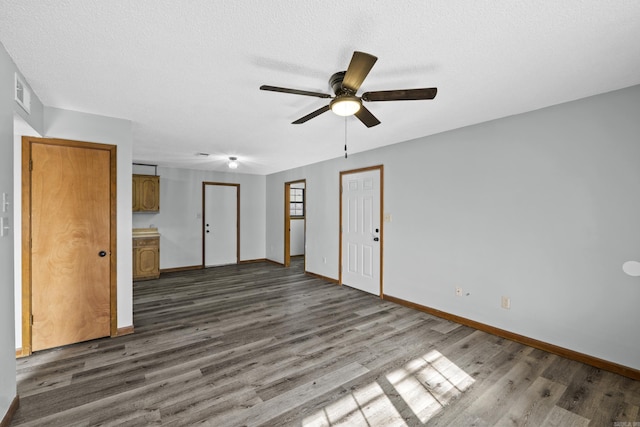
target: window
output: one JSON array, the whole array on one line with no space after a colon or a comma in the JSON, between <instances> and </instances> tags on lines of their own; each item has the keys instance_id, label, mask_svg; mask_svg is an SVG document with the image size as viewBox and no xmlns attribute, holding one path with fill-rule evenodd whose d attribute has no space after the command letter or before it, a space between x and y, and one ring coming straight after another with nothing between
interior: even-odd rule
<instances>
[{"instance_id":1,"label":"window","mask_svg":"<svg viewBox=\"0 0 640 427\"><path fill-rule=\"evenodd\" d=\"M304 198L304 189L300 188L290 188L290 217L304 217L305 213Z\"/></svg>"}]
</instances>

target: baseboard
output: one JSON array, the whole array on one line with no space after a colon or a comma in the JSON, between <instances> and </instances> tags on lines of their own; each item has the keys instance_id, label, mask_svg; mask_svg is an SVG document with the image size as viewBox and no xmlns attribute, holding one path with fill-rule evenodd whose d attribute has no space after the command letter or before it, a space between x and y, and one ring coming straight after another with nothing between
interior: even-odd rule
<instances>
[{"instance_id":1,"label":"baseboard","mask_svg":"<svg viewBox=\"0 0 640 427\"><path fill-rule=\"evenodd\" d=\"M134 326L132 325L120 328L118 328L115 337L125 336L126 335L133 334L134 332Z\"/></svg>"},{"instance_id":2,"label":"baseboard","mask_svg":"<svg viewBox=\"0 0 640 427\"><path fill-rule=\"evenodd\" d=\"M267 260L266 258L263 258L259 259L243 260L239 261L239 264L246 264L255 263L266 262Z\"/></svg>"},{"instance_id":3,"label":"baseboard","mask_svg":"<svg viewBox=\"0 0 640 427\"><path fill-rule=\"evenodd\" d=\"M18 410L19 406L19 397L16 395L10 405L6 413L0 422L0 427L9 427L10 424L16 411Z\"/></svg>"},{"instance_id":4,"label":"baseboard","mask_svg":"<svg viewBox=\"0 0 640 427\"><path fill-rule=\"evenodd\" d=\"M284 263L279 262L269 259L265 259L266 262L281 266L284 266Z\"/></svg>"},{"instance_id":5,"label":"baseboard","mask_svg":"<svg viewBox=\"0 0 640 427\"><path fill-rule=\"evenodd\" d=\"M193 265L195 266L176 267L174 268L160 269L160 273L169 273L176 272L189 271L194 270L203 269L203 265Z\"/></svg>"},{"instance_id":6,"label":"baseboard","mask_svg":"<svg viewBox=\"0 0 640 427\"><path fill-rule=\"evenodd\" d=\"M160 269L160 273L170 273L188 271L204 269L205 267L202 265L195 265L191 266L177 267L172 268ZM239 261L238 264L245 264L265 262L270 261L265 258L257 259L243 260Z\"/></svg>"},{"instance_id":7,"label":"baseboard","mask_svg":"<svg viewBox=\"0 0 640 427\"><path fill-rule=\"evenodd\" d=\"M383 295L382 299L421 311L485 332L535 348L586 364L640 381L640 370L632 368L575 351L518 334L488 325L462 317L388 295Z\"/></svg>"},{"instance_id":8,"label":"baseboard","mask_svg":"<svg viewBox=\"0 0 640 427\"><path fill-rule=\"evenodd\" d=\"M23 352L22 348L17 348L16 351L16 358L24 357L23 356Z\"/></svg>"},{"instance_id":9,"label":"baseboard","mask_svg":"<svg viewBox=\"0 0 640 427\"><path fill-rule=\"evenodd\" d=\"M338 284L339 284L339 281L336 279L330 278L322 275L307 271L305 271L305 274L308 275L324 280L331 283Z\"/></svg>"}]
</instances>

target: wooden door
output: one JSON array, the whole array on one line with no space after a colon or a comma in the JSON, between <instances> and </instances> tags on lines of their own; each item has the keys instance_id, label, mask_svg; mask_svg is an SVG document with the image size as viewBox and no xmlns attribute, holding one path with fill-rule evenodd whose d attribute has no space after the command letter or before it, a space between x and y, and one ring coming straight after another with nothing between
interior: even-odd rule
<instances>
[{"instance_id":1,"label":"wooden door","mask_svg":"<svg viewBox=\"0 0 640 427\"><path fill-rule=\"evenodd\" d=\"M381 177L380 170L376 169L359 172L342 174L341 215L341 269L342 275L341 280L343 284L377 295L382 295L381 284Z\"/></svg>"},{"instance_id":2,"label":"wooden door","mask_svg":"<svg viewBox=\"0 0 640 427\"><path fill-rule=\"evenodd\" d=\"M203 187L203 230L204 248L203 265L207 267L239 263L239 184L220 184L204 182Z\"/></svg>"},{"instance_id":3,"label":"wooden door","mask_svg":"<svg viewBox=\"0 0 640 427\"><path fill-rule=\"evenodd\" d=\"M84 144L68 141L69 145L57 140L32 140L30 144L30 224L31 249L29 262L31 267L31 345L33 351L109 336L115 321L112 311L112 278L115 262L111 257L114 250L115 180L111 179L115 171L115 147L96 148L99 144Z\"/></svg>"}]
</instances>

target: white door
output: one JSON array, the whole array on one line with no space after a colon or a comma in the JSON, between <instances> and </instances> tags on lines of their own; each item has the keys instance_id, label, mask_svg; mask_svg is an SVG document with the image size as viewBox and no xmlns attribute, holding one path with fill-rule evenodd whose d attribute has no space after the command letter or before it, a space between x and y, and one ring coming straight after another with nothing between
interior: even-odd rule
<instances>
[{"instance_id":1,"label":"white door","mask_svg":"<svg viewBox=\"0 0 640 427\"><path fill-rule=\"evenodd\" d=\"M349 286L377 295L381 295L380 264L380 195L380 169L342 175L342 283Z\"/></svg>"},{"instance_id":2,"label":"white door","mask_svg":"<svg viewBox=\"0 0 640 427\"><path fill-rule=\"evenodd\" d=\"M238 220L237 222L238 187L234 185L219 185L204 183L204 265L208 267L238 263L237 252Z\"/></svg>"}]
</instances>

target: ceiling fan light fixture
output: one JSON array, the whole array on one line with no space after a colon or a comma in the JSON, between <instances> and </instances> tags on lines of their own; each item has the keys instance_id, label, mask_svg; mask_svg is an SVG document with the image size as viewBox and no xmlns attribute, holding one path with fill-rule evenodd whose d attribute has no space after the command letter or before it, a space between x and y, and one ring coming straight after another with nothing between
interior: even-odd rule
<instances>
[{"instance_id":1,"label":"ceiling fan light fixture","mask_svg":"<svg viewBox=\"0 0 640 427\"><path fill-rule=\"evenodd\" d=\"M349 95L345 95L337 97L331 101L330 106L331 110L336 114L340 116L350 116L358 112L362 106L360 99L355 96Z\"/></svg>"},{"instance_id":2,"label":"ceiling fan light fixture","mask_svg":"<svg viewBox=\"0 0 640 427\"><path fill-rule=\"evenodd\" d=\"M237 157L229 157L228 167L231 169L237 169L238 167L238 161Z\"/></svg>"}]
</instances>

